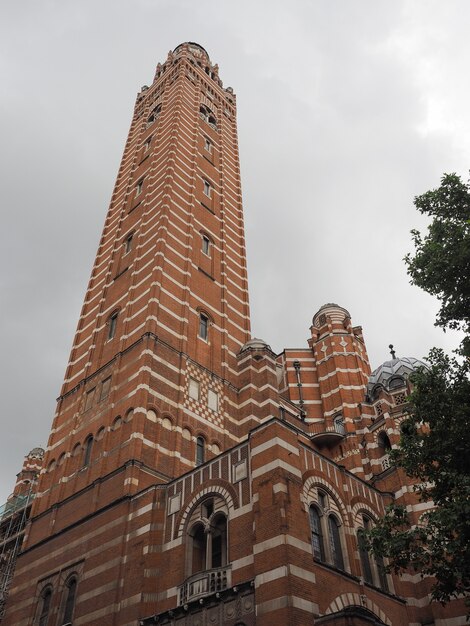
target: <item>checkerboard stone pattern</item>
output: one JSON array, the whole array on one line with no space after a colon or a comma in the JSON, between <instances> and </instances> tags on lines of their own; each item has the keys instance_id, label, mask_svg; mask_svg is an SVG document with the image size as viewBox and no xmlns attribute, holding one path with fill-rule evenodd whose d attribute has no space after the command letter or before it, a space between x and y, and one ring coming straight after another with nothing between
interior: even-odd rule
<instances>
[{"instance_id":1,"label":"checkerboard stone pattern","mask_svg":"<svg viewBox=\"0 0 470 626\"><path fill-rule=\"evenodd\" d=\"M223 386L222 382L217 378L210 375L209 372L188 361L186 371L185 404L189 409L212 424L222 428L224 423L224 409ZM199 382L200 390L199 401L195 400L189 396L189 381L191 378ZM208 394L209 388L218 394L218 412L211 410L208 405Z\"/></svg>"}]
</instances>

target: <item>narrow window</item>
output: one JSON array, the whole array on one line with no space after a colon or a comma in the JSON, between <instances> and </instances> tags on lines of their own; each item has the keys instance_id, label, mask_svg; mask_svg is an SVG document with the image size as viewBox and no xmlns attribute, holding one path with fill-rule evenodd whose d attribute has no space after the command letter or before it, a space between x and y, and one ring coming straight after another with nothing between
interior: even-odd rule
<instances>
[{"instance_id":1,"label":"narrow window","mask_svg":"<svg viewBox=\"0 0 470 626\"><path fill-rule=\"evenodd\" d=\"M211 524L211 542L212 540L211 551L212 561L211 568L217 568L225 566L227 562L227 521L225 516L218 514Z\"/></svg>"},{"instance_id":2,"label":"narrow window","mask_svg":"<svg viewBox=\"0 0 470 626\"><path fill-rule=\"evenodd\" d=\"M203 191L205 195L209 198L211 197L211 186L209 182L205 180L203 182Z\"/></svg>"},{"instance_id":3,"label":"narrow window","mask_svg":"<svg viewBox=\"0 0 470 626\"><path fill-rule=\"evenodd\" d=\"M215 412L218 412L219 399L218 395L219 394L211 389L209 389L208 392L208 408Z\"/></svg>"},{"instance_id":4,"label":"narrow window","mask_svg":"<svg viewBox=\"0 0 470 626\"><path fill-rule=\"evenodd\" d=\"M333 421L335 433L336 432L340 434L345 434L344 421L342 415L339 415L335 417Z\"/></svg>"},{"instance_id":5,"label":"narrow window","mask_svg":"<svg viewBox=\"0 0 470 626\"><path fill-rule=\"evenodd\" d=\"M190 534L191 540L191 573L194 574L206 569L206 537L203 525L199 523L192 530Z\"/></svg>"},{"instance_id":6,"label":"narrow window","mask_svg":"<svg viewBox=\"0 0 470 626\"><path fill-rule=\"evenodd\" d=\"M85 405L84 410L86 411L90 409L92 407L95 390L95 388L90 389L86 394Z\"/></svg>"},{"instance_id":7,"label":"narrow window","mask_svg":"<svg viewBox=\"0 0 470 626\"><path fill-rule=\"evenodd\" d=\"M92 449L93 443L93 436L90 435L86 440L84 446L84 448L83 467L87 467L89 465L91 458Z\"/></svg>"},{"instance_id":8,"label":"narrow window","mask_svg":"<svg viewBox=\"0 0 470 626\"><path fill-rule=\"evenodd\" d=\"M125 255L129 253L131 251L132 247L133 236L132 234L128 236L124 242L124 253Z\"/></svg>"},{"instance_id":9,"label":"narrow window","mask_svg":"<svg viewBox=\"0 0 470 626\"><path fill-rule=\"evenodd\" d=\"M118 312L114 312L111 316L108 321L108 335L107 339L110 340L114 338L116 331L118 315Z\"/></svg>"},{"instance_id":10,"label":"narrow window","mask_svg":"<svg viewBox=\"0 0 470 626\"><path fill-rule=\"evenodd\" d=\"M204 148L208 153L212 153L212 143L209 139L205 138L204 144Z\"/></svg>"},{"instance_id":11,"label":"narrow window","mask_svg":"<svg viewBox=\"0 0 470 626\"><path fill-rule=\"evenodd\" d=\"M199 322L199 337L206 341L208 340L208 338L209 320L207 316L201 313L200 315Z\"/></svg>"},{"instance_id":12,"label":"narrow window","mask_svg":"<svg viewBox=\"0 0 470 626\"><path fill-rule=\"evenodd\" d=\"M71 625L74 611L76 594L77 582L76 578L71 578L66 585L66 595L64 611L62 622L62 626Z\"/></svg>"},{"instance_id":13,"label":"narrow window","mask_svg":"<svg viewBox=\"0 0 470 626\"><path fill-rule=\"evenodd\" d=\"M141 179L137 184L135 190L135 195L136 197L140 195L141 194L143 189L143 185L144 179Z\"/></svg>"},{"instance_id":14,"label":"narrow window","mask_svg":"<svg viewBox=\"0 0 470 626\"><path fill-rule=\"evenodd\" d=\"M202 252L208 256L210 256L210 240L207 236L203 235L202 238Z\"/></svg>"},{"instance_id":15,"label":"narrow window","mask_svg":"<svg viewBox=\"0 0 470 626\"><path fill-rule=\"evenodd\" d=\"M197 438L196 445L196 465L200 465L204 463L205 457L205 442L204 438L200 436L200 437Z\"/></svg>"},{"instance_id":16,"label":"narrow window","mask_svg":"<svg viewBox=\"0 0 470 626\"><path fill-rule=\"evenodd\" d=\"M344 569L344 562L341 543L340 537L339 524L337 519L331 514L328 519L328 523L329 541L331 556L333 563L338 569Z\"/></svg>"},{"instance_id":17,"label":"narrow window","mask_svg":"<svg viewBox=\"0 0 470 626\"><path fill-rule=\"evenodd\" d=\"M319 512L315 506L311 506L309 511L310 515L311 537L313 554L315 558L321 561L325 561L325 554L322 531L321 526L321 522Z\"/></svg>"},{"instance_id":18,"label":"narrow window","mask_svg":"<svg viewBox=\"0 0 470 626\"><path fill-rule=\"evenodd\" d=\"M199 401L200 393L200 386L199 382L194 379L190 378L189 381L189 397L197 401Z\"/></svg>"},{"instance_id":19,"label":"narrow window","mask_svg":"<svg viewBox=\"0 0 470 626\"><path fill-rule=\"evenodd\" d=\"M144 153L147 153L150 148L151 143L152 139L150 136L145 142L143 148Z\"/></svg>"},{"instance_id":20,"label":"narrow window","mask_svg":"<svg viewBox=\"0 0 470 626\"><path fill-rule=\"evenodd\" d=\"M358 546L362 570L363 576L365 581L371 584L373 583L372 569L371 566L370 557L366 547L365 530L368 530L370 526L370 522L367 518L363 518L364 529L359 529L357 534L358 542Z\"/></svg>"},{"instance_id":21,"label":"narrow window","mask_svg":"<svg viewBox=\"0 0 470 626\"><path fill-rule=\"evenodd\" d=\"M41 605L38 626L47 626L48 622L49 615L52 595L52 588L47 588L42 592L41 597Z\"/></svg>"}]
</instances>

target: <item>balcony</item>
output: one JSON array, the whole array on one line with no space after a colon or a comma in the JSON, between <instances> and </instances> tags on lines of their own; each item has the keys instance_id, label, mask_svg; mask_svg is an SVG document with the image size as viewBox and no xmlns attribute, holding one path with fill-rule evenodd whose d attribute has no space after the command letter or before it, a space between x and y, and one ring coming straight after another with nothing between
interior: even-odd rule
<instances>
[{"instance_id":1,"label":"balcony","mask_svg":"<svg viewBox=\"0 0 470 626\"><path fill-rule=\"evenodd\" d=\"M331 447L341 441L345 435L345 430L344 425L341 421L331 426L318 425L318 432L313 432L310 436L311 441L322 447Z\"/></svg>"},{"instance_id":2,"label":"balcony","mask_svg":"<svg viewBox=\"0 0 470 626\"><path fill-rule=\"evenodd\" d=\"M183 585L178 588L178 605L181 606L189 602L207 595L227 589L231 586L231 566L225 566L217 568L203 571L193 575L185 581Z\"/></svg>"}]
</instances>

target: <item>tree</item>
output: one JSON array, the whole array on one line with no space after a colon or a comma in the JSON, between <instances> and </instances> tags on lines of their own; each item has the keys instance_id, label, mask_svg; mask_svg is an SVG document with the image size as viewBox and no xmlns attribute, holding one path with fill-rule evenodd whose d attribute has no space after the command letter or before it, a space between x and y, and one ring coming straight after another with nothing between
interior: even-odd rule
<instances>
[{"instance_id":1,"label":"tree","mask_svg":"<svg viewBox=\"0 0 470 626\"><path fill-rule=\"evenodd\" d=\"M408 255L405 259L412 282L439 298L441 305L436 322L440 327L461 329L466 334L457 353L460 358L451 358L438 349L432 349L428 358L429 369L421 368L411 377L412 387L406 419L402 423L399 449L392 451L392 461L417 483L415 489L421 502L433 501L434 506L422 515L418 525L413 526L403 506L391 505L385 516L368 535L369 546L376 555L389 558L389 569L398 573L410 567L421 574L435 576L432 593L434 599L444 603L461 594L468 595L470 591L470 456L468 448L470 423L470 187L454 174L443 176L440 188L415 198L415 205L421 213L429 215L432 219L425 238L417 231L411 231L416 248L414 256Z\"/></svg>"}]
</instances>

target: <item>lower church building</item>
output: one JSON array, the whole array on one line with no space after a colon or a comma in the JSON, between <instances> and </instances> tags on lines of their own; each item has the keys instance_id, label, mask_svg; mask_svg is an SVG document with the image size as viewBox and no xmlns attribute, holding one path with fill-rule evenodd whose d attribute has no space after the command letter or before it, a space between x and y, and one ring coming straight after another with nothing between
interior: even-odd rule
<instances>
[{"instance_id":1,"label":"lower church building","mask_svg":"<svg viewBox=\"0 0 470 626\"><path fill-rule=\"evenodd\" d=\"M251 337L236 117L236 95L220 80L219 69L200 45L190 42L179 45L156 70L153 82L138 93L127 141L79 320L46 451L35 449L27 456L12 497L0 514L0 547L11 546L0 564L4 626L148 626L154 624L188 626L458 626L466 623L463 600L444 607L430 601L431 580L413 572L397 577L366 551L362 533L375 524L391 501L405 504L415 522L424 513L408 477L390 463L389 452L398 443L409 391L409 375L424 364L413 358L392 358L371 372L361 327L353 325L349 311L335 303L324 304L313 316L306 345L275 354L265 341ZM23 514L15 550L7 527L14 508Z\"/></svg>"}]
</instances>

